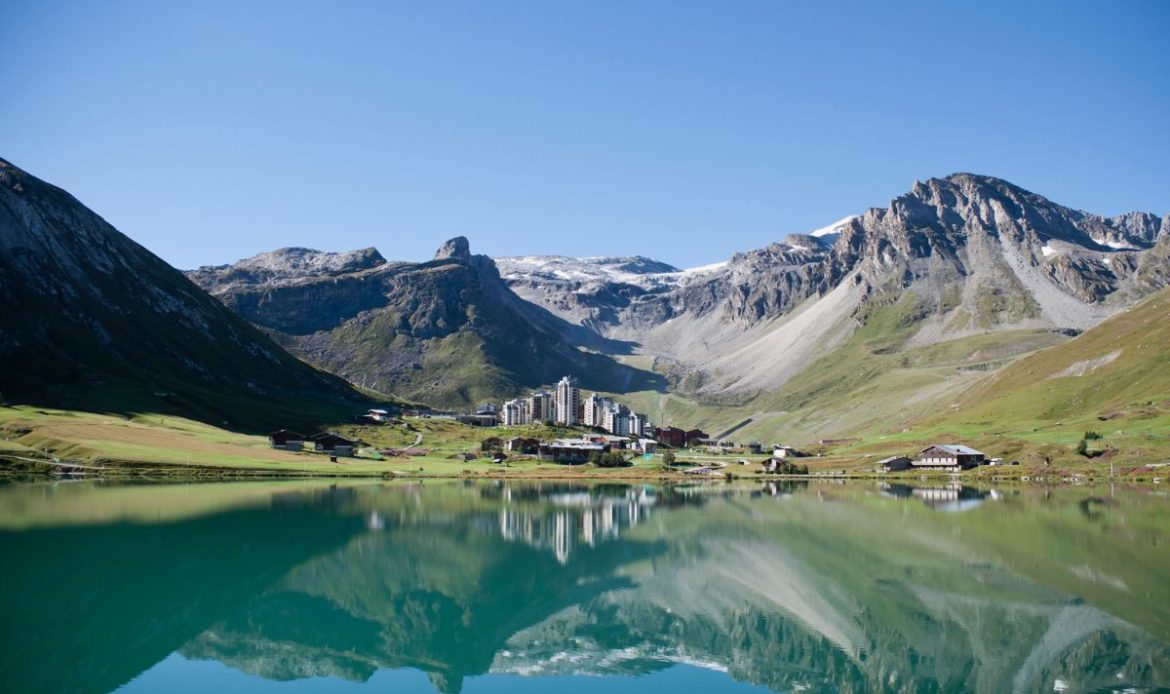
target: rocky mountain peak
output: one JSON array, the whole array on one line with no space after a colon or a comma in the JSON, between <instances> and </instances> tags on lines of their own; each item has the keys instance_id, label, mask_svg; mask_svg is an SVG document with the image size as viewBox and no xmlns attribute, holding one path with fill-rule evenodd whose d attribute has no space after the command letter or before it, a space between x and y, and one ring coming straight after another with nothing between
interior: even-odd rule
<instances>
[{"instance_id":1,"label":"rocky mountain peak","mask_svg":"<svg viewBox=\"0 0 1170 694\"><path fill-rule=\"evenodd\" d=\"M237 263L237 267L258 270L278 271L282 273L297 276L312 276L356 271L371 268L386 263L385 258L373 247L344 252L329 252L297 247L287 247L253 256Z\"/></svg>"},{"instance_id":2,"label":"rocky mountain peak","mask_svg":"<svg viewBox=\"0 0 1170 694\"><path fill-rule=\"evenodd\" d=\"M469 242L467 238L463 236L458 236L447 241L441 245L434 256L434 260L456 259L459 260L470 260L471 256Z\"/></svg>"}]
</instances>

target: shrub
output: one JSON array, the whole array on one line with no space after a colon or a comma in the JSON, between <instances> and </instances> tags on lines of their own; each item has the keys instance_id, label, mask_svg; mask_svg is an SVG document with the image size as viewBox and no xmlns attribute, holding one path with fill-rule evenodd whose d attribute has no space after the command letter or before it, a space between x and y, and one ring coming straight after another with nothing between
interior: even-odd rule
<instances>
[{"instance_id":1,"label":"shrub","mask_svg":"<svg viewBox=\"0 0 1170 694\"><path fill-rule=\"evenodd\" d=\"M1103 436L1097 431L1089 430L1085 431L1083 436L1084 440L1100 440Z\"/></svg>"},{"instance_id":2,"label":"shrub","mask_svg":"<svg viewBox=\"0 0 1170 694\"><path fill-rule=\"evenodd\" d=\"M620 452L614 451L604 453L595 453L591 455L590 462L599 467L605 468L624 467L630 464Z\"/></svg>"}]
</instances>

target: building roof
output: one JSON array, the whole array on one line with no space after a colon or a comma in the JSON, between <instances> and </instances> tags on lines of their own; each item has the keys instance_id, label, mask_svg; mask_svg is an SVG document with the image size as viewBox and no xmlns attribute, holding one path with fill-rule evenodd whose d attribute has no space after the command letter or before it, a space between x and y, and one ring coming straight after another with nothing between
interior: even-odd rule
<instances>
[{"instance_id":1,"label":"building roof","mask_svg":"<svg viewBox=\"0 0 1170 694\"><path fill-rule=\"evenodd\" d=\"M599 443L595 443L582 440L570 439L556 439L546 445L551 448L570 448L586 450L595 450L600 451L604 450L604 445Z\"/></svg>"},{"instance_id":2,"label":"building roof","mask_svg":"<svg viewBox=\"0 0 1170 694\"><path fill-rule=\"evenodd\" d=\"M321 443L331 443L345 445L354 445L356 442L345 437L335 434L326 432L317 434L311 437L314 442Z\"/></svg>"},{"instance_id":3,"label":"building roof","mask_svg":"<svg viewBox=\"0 0 1170 694\"><path fill-rule=\"evenodd\" d=\"M931 446L924 450L930 450L930 448L937 448L956 455L986 455L983 453L975 449L961 445L949 445L942 444Z\"/></svg>"},{"instance_id":4,"label":"building roof","mask_svg":"<svg viewBox=\"0 0 1170 694\"><path fill-rule=\"evenodd\" d=\"M909 457L900 455L896 455L882 459L876 464L887 464L899 460L909 460Z\"/></svg>"}]
</instances>

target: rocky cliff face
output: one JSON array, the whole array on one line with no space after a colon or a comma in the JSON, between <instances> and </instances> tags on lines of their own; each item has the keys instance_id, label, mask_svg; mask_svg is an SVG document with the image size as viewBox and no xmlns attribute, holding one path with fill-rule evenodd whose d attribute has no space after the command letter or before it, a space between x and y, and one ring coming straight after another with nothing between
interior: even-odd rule
<instances>
[{"instance_id":1,"label":"rocky cliff face","mask_svg":"<svg viewBox=\"0 0 1170 694\"><path fill-rule=\"evenodd\" d=\"M115 392L133 392L135 403L120 403L130 408L151 400L161 411L174 410L228 423L256 423L257 401L304 393L359 400L345 382L303 364L147 250L130 240L65 192L0 159L0 299L6 307L0 318L0 390L9 401L28 401L83 408L92 396L108 398ZM240 399L231 407L216 404L215 397L229 394ZM102 406L115 410L120 404L107 399Z\"/></svg>"},{"instance_id":2,"label":"rocky cliff face","mask_svg":"<svg viewBox=\"0 0 1170 694\"><path fill-rule=\"evenodd\" d=\"M873 307L912 297L913 306L901 320L914 328L909 344L919 346L989 331L1030 330L1082 331L1138 298L1166 284L1166 245L1170 243L1170 219L1139 212L1108 218L1066 208L1000 179L963 173L917 183L885 208L875 208L809 234L796 234L762 249L736 254L725 263L689 271L640 274L635 280L580 272L575 276L551 275L534 259L500 259L505 278L522 296L604 336L634 343L674 371L707 374L694 380L710 393L749 388L771 390L867 322Z\"/></svg>"},{"instance_id":3,"label":"rocky cliff face","mask_svg":"<svg viewBox=\"0 0 1170 694\"><path fill-rule=\"evenodd\" d=\"M199 268L188 275L246 319L269 331L278 341L309 360L364 385L388 390L438 405L463 406L550 383L569 373L579 375L587 387L610 390L661 385L660 378L622 365L608 357L585 349L621 352L622 346L571 324L544 309L518 298L501 278L492 259L471 253L467 239L460 237L444 243L431 261L420 263L388 263L372 250L342 254L286 249L247 259L231 266Z\"/></svg>"}]
</instances>

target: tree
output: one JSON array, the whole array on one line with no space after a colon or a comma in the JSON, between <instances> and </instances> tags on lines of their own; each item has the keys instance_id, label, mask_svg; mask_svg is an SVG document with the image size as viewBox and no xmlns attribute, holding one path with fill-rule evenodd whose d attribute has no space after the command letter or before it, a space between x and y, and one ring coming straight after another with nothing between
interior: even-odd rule
<instances>
[{"instance_id":1,"label":"tree","mask_svg":"<svg viewBox=\"0 0 1170 694\"><path fill-rule=\"evenodd\" d=\"M624 455L616 451L609 452L596 452L591 455L590 462L599 467L605 468L624 467L629 464Z\"/></svg>"},{"instance_id":2,"label":"tree","mask_svg":"<svg viewBox=\"0 0 1170 694\"><path fill-rule=\"evenodd\" d=\"M671 468L675 463L675 455L673 451L666 451L662 456L662 466L666 469Z\"/></svg>"}]
</instances>

